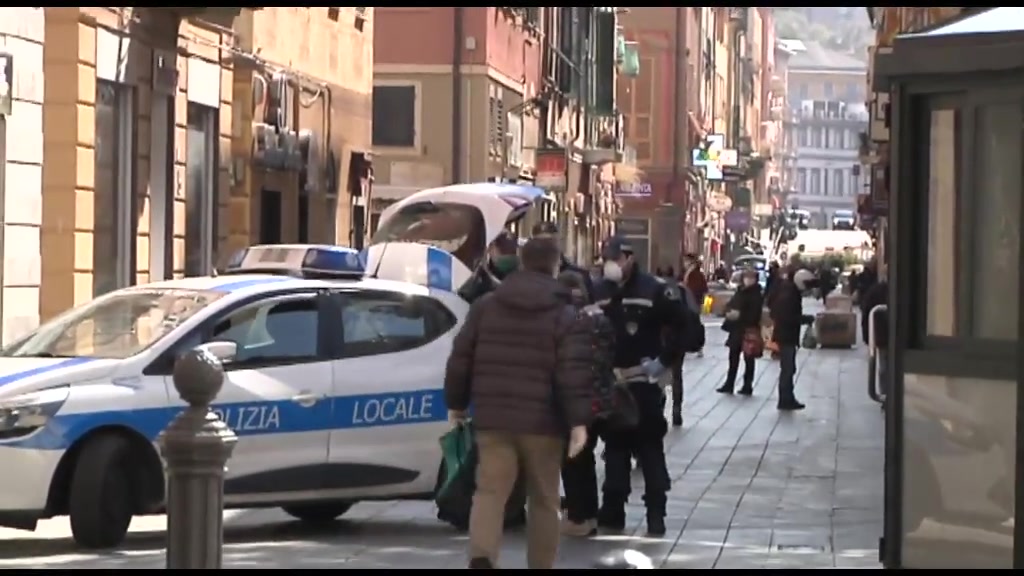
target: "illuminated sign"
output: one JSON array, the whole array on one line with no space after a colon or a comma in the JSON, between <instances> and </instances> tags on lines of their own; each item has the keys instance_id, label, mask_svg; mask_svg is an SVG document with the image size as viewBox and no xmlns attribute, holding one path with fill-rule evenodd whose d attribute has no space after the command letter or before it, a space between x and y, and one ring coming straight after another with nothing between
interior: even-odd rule
<instances>
[{"instance_id":1,"label":"illuminated sign","mask_svg":"<svg viewBox=\"0 0 1024 576\"><path fill-rule=\"evenodd\" d=\"M738 165L738 154L736 149L725 149L725 136L721 134L712 134L707 136L700 146L692 150L692 166L705 168L705 173L708 180L719 181L724 179L723 169L727 167L733 167Z\"/></svg>"}]
</instances>

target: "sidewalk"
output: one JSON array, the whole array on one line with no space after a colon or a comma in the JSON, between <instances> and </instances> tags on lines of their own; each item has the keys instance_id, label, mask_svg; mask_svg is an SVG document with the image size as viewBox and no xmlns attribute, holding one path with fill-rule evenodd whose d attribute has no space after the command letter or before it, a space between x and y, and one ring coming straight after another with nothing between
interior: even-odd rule
<instances>
[{"instance_id":1,"label":"sidewalk","mask_svg":"<svg viewBox=\"0 0 1024 576\"><path fill-rule=\"evenodd\" d=\"M719 395L713 391L723 381L726 369L725 335L709 320L706 358L688 358L685 367L685 428L671 430L666 440L673 480L666 538L643 539L642 477L634 474L634 497L629 512L633 534L564 541L560 568L583 568L604 551L628 546L645 551L663 568L877 568L877 541L882 532L882 411L865 396L866 350L800 351L797 395L808 407L800 413L780 414L775 409L774 390L778 375L778 362L759 360L755 394L751 398ZM328 529L311 529L292 522L277 509L226 512L228 542L224 552L225 568L457 568L465 566L465 537L435 520L432 504L424 502L384 502L360 504ZM130 542L123 550L100 554L75 551L66 518L44 522L36 533L0 529L0 568L146 569L163 567L163 517L146 517L134 522ZM525 567L524 535L515 532L506 536L502 567Z\"/></svg>"}]
</instances>

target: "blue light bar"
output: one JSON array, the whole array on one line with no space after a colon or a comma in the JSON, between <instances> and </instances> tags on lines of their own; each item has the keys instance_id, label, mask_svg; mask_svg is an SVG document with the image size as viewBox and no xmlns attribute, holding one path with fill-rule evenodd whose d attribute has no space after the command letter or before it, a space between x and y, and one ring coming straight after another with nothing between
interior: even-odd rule
<instances>
[{"instance_id":1,"label":"blue light bar","mask_svg":"<svg viewBox=\"0 0 1024 576\"><path fill-rule=\"evenodd\" d=\"M243 249L232 256L224 270L224 274L259 273L269 273L282 274L306 278L346 278L361 277L365 271L365 262L358 251L347 247L324 245L261 245Z\"/></svg>"}]
</instances>

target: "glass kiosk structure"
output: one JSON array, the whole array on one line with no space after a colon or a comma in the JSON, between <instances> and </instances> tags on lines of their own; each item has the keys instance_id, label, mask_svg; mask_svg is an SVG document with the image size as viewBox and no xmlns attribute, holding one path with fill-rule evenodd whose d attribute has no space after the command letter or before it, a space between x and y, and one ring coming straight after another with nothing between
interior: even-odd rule
<instances>
[{"instance_id":1,"label":"glass kiosk structure","mask_svg":"<svg viewBox=\"0 0 1024 576\"><path fill-rule=\"evenodd\" d=\"M896 37L891 53L876 56L874 85L891 93L889 278L891 385L886 405L885 528L880 551L887 568L1024 568L1024 528L1015 527L1024 514L1017 492L1024 477L1024 396L1021 392L1024 365L1021 246L1022 194L1024 167L1024 8L993 8L914 34Z\"/></svg>"}]
</instances>

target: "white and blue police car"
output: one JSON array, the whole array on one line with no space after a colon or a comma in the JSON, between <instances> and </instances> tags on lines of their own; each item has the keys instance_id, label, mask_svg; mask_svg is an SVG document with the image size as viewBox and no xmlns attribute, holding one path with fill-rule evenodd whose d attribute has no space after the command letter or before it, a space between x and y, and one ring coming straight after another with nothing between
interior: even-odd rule
<instances>
[{"instance_id":1,"label":"white and blue police car","mask_svg":"<svg viewBox=\"0 0 1024 576\"><path fill-rule=\"evenodd\" d=\"M68 514L75 540L84 547L112 547L122 542L133 516L162 512L165 491L164 474L156 438L183 406L170 380L174 361L182 352L204 344L221 357L227 377L213 408L239 437L226 476L226 505L233 508L280 507L298 519L315 522L335 519L361 500L432 498L442 468L438 439L447 429L442 383L451 341L469 305L456 294L502 229L527 213L544 195L540 189L514 185L484 184L452 186L418 192L386 209L369 248L364 253L333 246L285 245L255 246L238 253L219 276L171 280L116 290L47 322L0 352L0 459L8 471L0 483L0 526L32 530L40 519Z\"/></svg>"}]
</instances>

